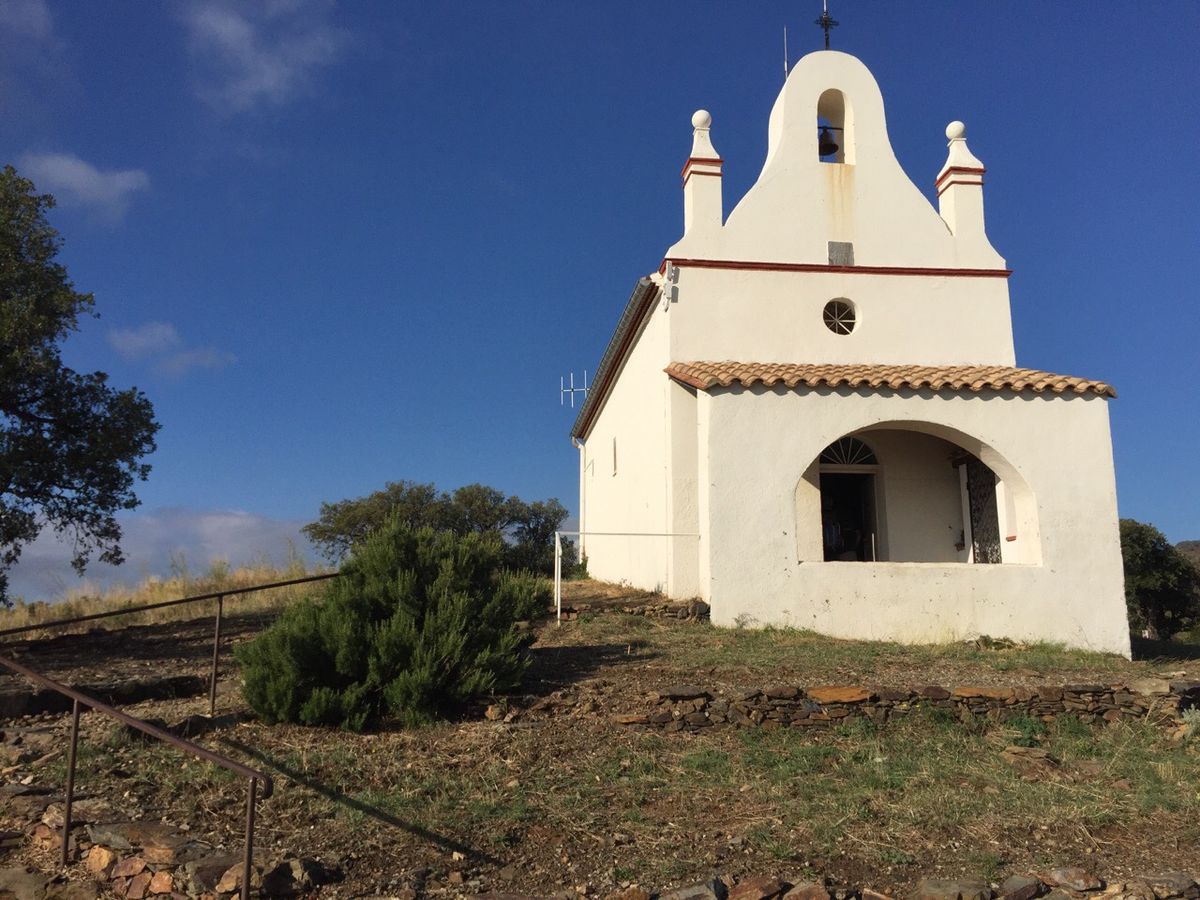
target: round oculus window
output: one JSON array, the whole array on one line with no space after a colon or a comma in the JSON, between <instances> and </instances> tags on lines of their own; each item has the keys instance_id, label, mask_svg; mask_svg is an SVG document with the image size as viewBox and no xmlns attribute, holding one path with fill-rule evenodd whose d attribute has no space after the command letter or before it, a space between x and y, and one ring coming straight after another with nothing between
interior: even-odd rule
<instances>
[{"instance_id":1,"label":"round oculus window","mask_svg":"<svg viewBox=\"0 0 1200 900\"><path fill-rule=\"evenodd\" d=\"M840 335L848 335L853 331L856 325L856 315L854 305L848 301L837 299L826 303L823 312L823 320L826 326L833 332Z\"/></svg>"}]
</instances>

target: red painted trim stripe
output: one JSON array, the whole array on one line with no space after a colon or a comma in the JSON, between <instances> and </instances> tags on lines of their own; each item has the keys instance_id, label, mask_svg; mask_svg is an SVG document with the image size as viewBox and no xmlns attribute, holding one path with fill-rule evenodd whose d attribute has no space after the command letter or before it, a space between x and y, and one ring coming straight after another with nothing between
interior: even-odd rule
<instances>
[{"instance_id":1,"label":"red painted trim stripe","mask_svg":"<svg viewBox=\"0 0 1200 900\"><path fill-rule=\"evenodd\" d=\"M952 181L947 183L941 188L937 190L936 196L940 198L951 186L959 185L982 186L982 182Z\"/></svg>"},{"instance_id":2,"label":"red painted trim stripe","mask_svg":"<svg viewBox=\"0 0 1200 900\"><path fill-rule=\"evenodd\" d=\"M957 185L965 185L982 186L984 181L951 180L942 184L941 186L936 189L938 197L942 196L942 194L952 186Z\"/></svg>"},{"instance_id":3,"label":"red painted trim stripe","mask_svg":"<svg viewBox=\"0 0 1200 900\"><path fill-rule=\"evenodd\" d=\"M673 258L665 258L659 268L659 272L663 273L668 263L685 267L757 271L802 272L840 274L890 275L939 277L1009 277L1013 271L1009 269L983 269L916 267L864 266L849 266L809 263L791 263Z\"/></svg>"},{"instance_id":4,"label":"red painted trim stripe","mask_svg":"<svg viewBox=\"0 0 1200 900\"><path fill-rule=\"evenodd\" d=\"M719 158L690 157L686 160L681 172L681 177L685 176L689 167L696 164L714 165L718 167L723 167L723 160Z\"/></svg>"},{"instance_id":5,"label":"red painted trim stripe","mask_svg":"<svg viewBox=\"0 0 1200 900\"><path fill-rule=\"evenodd\" d=\"M956 174L966 174L983 176L986 172L986 169L981 167L970 167L952 166L943 171L938 177L935 182L935 188L939 186L946 178Z\"/></svg>"}]
</instances>

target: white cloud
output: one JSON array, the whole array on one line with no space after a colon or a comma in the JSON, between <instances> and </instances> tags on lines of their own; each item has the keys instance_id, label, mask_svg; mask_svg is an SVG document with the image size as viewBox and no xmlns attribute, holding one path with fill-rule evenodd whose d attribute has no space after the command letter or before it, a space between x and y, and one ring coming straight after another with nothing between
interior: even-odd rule
<instances>
[{"instance_id":1,"label":"white cloud","mask_svg":"<svg viewBox=\"0 0 1200 900\"><path fill-rule=\"evenodd\" d=\"M135 360L164 353L181 344L180 337L175 327L169 323L149 322L136 328L126 329L112 329L108 335L109 344L126 360Z\"/></svg>"},{"instance_id":2,"label":"white cloud","mask_svg":"<svg viewBox=\"0 0 1200 900\"><path fill-rule=\"evenodd\" d=\"M186 348L174 324L161 322L149 322L134 328L118 328L110 330L107 336L108 343L120 356L129 361L149 360L158 371L174 376L181 376L197 369L220 369L235 362L236 358L233 354L211 346Z\"/></svg>"},{"instance_id":3,"label":"white cloud","mask_svg":"<svg viewBox=\"0 0 1200 900\"><path fill-rule=\"evenodd\" d=\"M27 40L45 40L51 37L53 30L53 21L48 4L43 0L0 0L0 31Z\"/></svg>"},{"instance_id":4,"label":"white cloud","mask_svg":"<svg viewBox=\"0 0 1200 900\"><path fill-rule=\"evenodd\" d=\"M233 354L210 346L182 351L164 356L159 360L158 367L167 374L180 376L196 369L204 369L219 370L237 361Z\"/></svg>"},{"instance_id":5,"label":"white cloud","mask_svg":"<svg viewBox=\"0 0 1200 900\"><path fill-rule=\"evenodd\" d=\"M197 94L216 111L229 114L247 111L263 106L281 106L310 89L314 72L334 62L345 41L345 32L329 23L330 4L321 0L289 0L256 4L234 4L220 0L197 0L186 9L184 18L193 57L200 69L197 78Z\"/></svg>"},{"instance_id":6,"label":"white cloud","mask_svg":"<svg viewBox=\"0 0 1200 900\"><path fill-rule=\"evenodd\" d=\"M10 571L10 596L34 600L52 600L86 583L102 587L117 583L133 584L149 576L166 576L183 559L192 574L203 574L214 561L224 561L235 567L267 560L282 567L295 549L309 561L313 559L308 543L299 530L302 522L279 519L239 510L199 510L183 508L166 508L147 513L122 516L124 565L117 567L99 563L90 564L84 578L76 576L70 565L72 548L68 540L47 529L24 550L20 562Z\"/></svg>"},{"instance_id":7,"label":"white cloud","mask_svg":"<svg viewBox=\"0 0 1200 900\"><path fill-rule=\"evenodd\" d=\"M74 155L65 153L25 154L18 163L21 173L32 180L39 191L53 193L58 200L91 208L114 220L124 215L133 194L149 188L150 181L146 171L136 169L103 171Z\"/></svg>"}]
</instances>

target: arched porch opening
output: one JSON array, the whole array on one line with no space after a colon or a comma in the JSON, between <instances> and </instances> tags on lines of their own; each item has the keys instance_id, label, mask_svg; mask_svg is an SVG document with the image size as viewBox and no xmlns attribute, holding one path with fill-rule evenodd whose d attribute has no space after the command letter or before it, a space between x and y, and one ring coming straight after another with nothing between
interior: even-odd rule
<instances>
[{"instance_id":1,"label":"arched porch opening","mask_svg":"<svg viewBox=\"0 0 1200 900\"><path fill-rule=\"evenodd\" d=\"M1035 497L1013 465L980 440L946 427L924 422L888 422L853 431L831 442L807 467L796 488L797 541L800 560L988 564L1041 562Z\"/></svg>"}]
</instances>

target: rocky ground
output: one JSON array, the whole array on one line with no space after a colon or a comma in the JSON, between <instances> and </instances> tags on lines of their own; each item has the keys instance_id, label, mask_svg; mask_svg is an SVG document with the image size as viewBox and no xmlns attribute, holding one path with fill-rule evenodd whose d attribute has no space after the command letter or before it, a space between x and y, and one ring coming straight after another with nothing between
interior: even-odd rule
<instances>
[{"instance_id":1,"label":"rocky ground","mask_svg":"<svg viewBox=\"0 0 1200 900\"><path fill-rule=\"evenodd\" d=\"M134 703L131 713L181 727L200 743L272 775L277 791L258 806L255 888L271 893L404 897L496 893L697 897L836 897L921 894L933 900L1004 893L1022 900L1052 889L1060 900L1098 893L1144 898L1196 897L1190 878L1163 873L1200 871L1200 759L1195 742L1146 724L977 725L918 718L876 729L868 722L809 733L718 730L661 735L620 724L619 717L646 709L648 698L669 685L688 681L731 690L775 682L909 686L929 682L1020 685L1196 675L1195 661L1140 661L984 644L935 651L838 642L801 634L726 632L664 609L656 599L583 584L567 598L577 617L540 627L526 692L483 704L458 723L362 735L260 724L241 703L230 653L226 652L216 721L196 726L208 705L205 693ZM68 716L51 712L0 720L0 895L37 898L102 888L135 899L157 893L203 895L237 887L246 784L161 745L142 743L96 714L85 714L78 780L81 818L92 820L74 833L71 867L55 867ZM20 654L27 666L87 684L182 674L203 681L211 651L212 619L27 643ZM1007 762L1003 751L1016 743L1041 752L1053 763L1031 769ZM256 632L263 619L231 617L225 628L232 642ZM1083 869L1080 881L1053 874L1071 865ZM1007 878L1039 877L1021 887Z\"/></svg>"}]
</instances>

